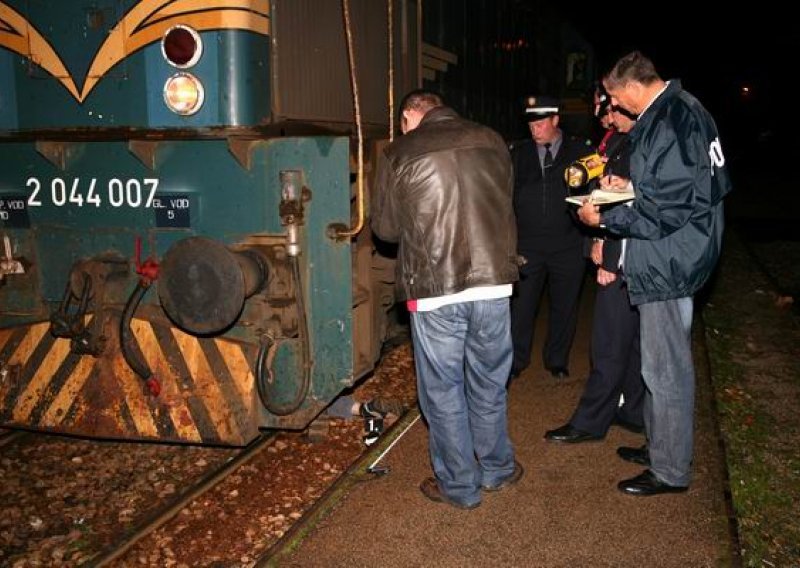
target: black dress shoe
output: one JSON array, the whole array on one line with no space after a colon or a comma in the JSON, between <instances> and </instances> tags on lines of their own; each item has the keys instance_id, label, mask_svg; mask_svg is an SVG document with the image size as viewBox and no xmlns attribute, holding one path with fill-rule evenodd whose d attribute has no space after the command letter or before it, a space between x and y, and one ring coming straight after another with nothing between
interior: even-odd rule
<instances>
[{"instance_id":1,"label":"black dress shoe","mask_svg":"<svg viewBox=\"0 0 800 568\"><path fill-rule=\"evenodd\" d=\"M638 448L624 446L617 448L617 455L624 460L634 463L648 466L650 465L649 452L647 446L645 445Z\"/></svg>"},{"instance_id":2,"label":"black dress shoe","mask_svg":"<svg viewBox=\"0 0 800 568\"><path fill-rule=\"evenodd\" d=\"M578 443L590 441L598 441L603 439L603 436L589 433L575 428L569 423L561 427L546 432L545 439L550 441L566 443Z\"/></svg>"},{"instance_id":3,"label":"black dress shoe","mask_svg":"<svg viewBox=\"0 0 800 568\"><path fill-rule=\"evenodd\" d=\"M551 374L554 378L560 379L564 379L569 377L569 370L565 367L555 367L547 369Z\"/></svg>"},{"instance_id":4,"label":"black dress shoe","mask_svg":"<svg viewBox=\"0 0 800 568\"><path fill-rule=\"evenodd\" d=\"M642 434L644 431L644 426L639 424L634 423L623 419L617 416L616 415L612 422L612 424L620 427L630 432L637 434Z\"/></svg>"},{"instance_id":5,"label":"black dress shoe","mask_svg":"<svg viewBox=\"0 0 800 568\"><path fill-rule=\"evenodd\" d=\"M675 486L667 484L658 480L652 472L648 469L636 477L619 482L618 489L622 492L630 495L639 496L649 496L667 493L679 493L687 491L688 487L682 486Z\"/></svg>"}]
</instances>

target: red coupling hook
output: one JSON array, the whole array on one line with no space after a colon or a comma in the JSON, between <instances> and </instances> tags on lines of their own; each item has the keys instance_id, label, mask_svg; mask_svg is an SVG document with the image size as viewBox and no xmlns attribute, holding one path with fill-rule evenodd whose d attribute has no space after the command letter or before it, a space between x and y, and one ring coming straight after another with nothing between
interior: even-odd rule
<instances>
[{"instance_id":1,"label":"red coupling hook","mask_svg":"<svg viewBox=\"0 0 800 568\"><path fill-rule=\"evenodd\" d=\"M152 282L158 278L159 274L159 263L151 257L148 257L142 264L141 259L141 237L137 236L135 240L135 259L136 273L140 275L143 283L149 286Z\"/></svg>"},{"instance_id":2,"label":"red coupling hook","mask_svg":"<svg viewBox=\"0 0 800 568\"><path fill-rule=\"evenodd\" d=\"M145 383L150 393L153 397L158 397L161 391L161 387L159 381L154 377L152 377L145 382Z\"/></svg>"}]
</instances>

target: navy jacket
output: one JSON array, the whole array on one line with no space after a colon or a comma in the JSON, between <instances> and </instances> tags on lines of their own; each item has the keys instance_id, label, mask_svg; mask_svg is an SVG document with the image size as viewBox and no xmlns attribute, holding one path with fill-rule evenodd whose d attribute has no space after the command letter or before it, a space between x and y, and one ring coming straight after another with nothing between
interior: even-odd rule
<instances>
[{"instance_id":1,"label":"navy jacket","mask_svg":"<svg viewBox=\"0 0 800 568\"><path fill-rule=\"evenodd\" d=\"M535 142L530 138L512 146L512 160L514 172L514 209L517 221L518 235L518 250L523 256L527 253L540 252L551 252L573 247L582 248L583 230L574 215L574 208L564 200L570 195L564 176L565 169L574 161L592 153L593 149L577 139L564 135L560 148L554 159L553 166L543 175L542 169Z\"/></svg>"},{"instance_id":2,"label":"navy jacket","mask_svg":"<svg viewBox=\"0 0 800 568\"><path fill-rule=\"evenodd\" d=\"M607 160L603 175L611 174L630 179L630 159L631 149L627 133L614 132L608 140L604 154ZM622 242L618 236L605 232L605 239L601 267L607 271L616 273L619 269L619 262L622 250ZM625 204L618 204L613 207L625 207Z\"/></svg>"},{"instance_id":3,"label":"navy jacket","mask_svg":"<svg viewBox=\"0 0 800 568\"><path fill-rule=\"evenodd\" d=\"M679 80L672 80L666 89L640 117L629 135L632 147L631 162L631 177L636 195L632 207L616 207L601 214L601 226L631 239L628 243L624 265L624 270L632 305L691 296L707 281L718 259L724 225L722 200L732 189L716 126L711 116L694 96L682 90Z\"/></svg>"}]
</instances>

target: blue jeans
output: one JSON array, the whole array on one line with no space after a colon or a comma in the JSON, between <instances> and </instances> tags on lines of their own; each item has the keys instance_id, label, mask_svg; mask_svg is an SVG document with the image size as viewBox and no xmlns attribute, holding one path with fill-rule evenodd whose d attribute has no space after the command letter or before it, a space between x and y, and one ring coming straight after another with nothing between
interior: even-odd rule
<instances>
[{"instance_id":1,"label":"blue jeans","mask_svg":"<svg viewBox=\"0 0 800 568\"><path fill-rule=\"evenodd\" d=\"M412 313L411 318L419 400L421 409L429 425L429 448L432 465L440 489L449 499L468 506L480 502L480 487L496 485L510 476L514 470L514 454L508 434L506 385L512 362L512 347L510 329L509 298L449 304L433 311Z\"/></svg>"},{"instance_id":2,"label":"blue jeans","mask_svg":"<svg viewBox=\"0 0 800 568\"><path fill-rule=\"evenodd\" d=\"M652 473L662 482L677 486L688 486L691 480L691 467L693 448L693 421L695 378L691 348L691 328L693 313L693 298L687 297L677 299L643 304L639 306L641 334L642 375L648 390L645 397L644 417L647 434Z\"/></svg>"}]
</instances>

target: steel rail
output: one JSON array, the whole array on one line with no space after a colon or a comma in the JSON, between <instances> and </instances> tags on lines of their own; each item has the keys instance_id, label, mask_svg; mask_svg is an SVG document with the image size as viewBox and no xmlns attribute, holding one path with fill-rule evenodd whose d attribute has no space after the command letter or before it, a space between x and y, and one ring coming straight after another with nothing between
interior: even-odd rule
<instances>
[{"instance_id":1,"label":"steel rail","mask_svg":"<svg viewBox=\"0 0 800 568\"><path fill-rule=\"evenodd\" d=\"M261 436L246 447L235 457L187 489L174 501L164 508L149 515L123 539L107 547L100 552L100 556L90 559L93 566L98 567L106 566L123 555L139 541L163 525L175 516L189 503L215 487L240 467L258 455L274 442L275 434L269 433Z\"/></svg>"},{"instance_id":2,"label":"steel rail","mask_svg":"<svg viewBox=\"0 0 800 568\"><path fill-rule=\"evenodd\" d=\"M420 413L416 406L405 413L380 437L378 441L353 462L350 466L278 540L256 559L255 566L258 568L279 566L282 560L290 554L320 521L326 517L343 497L357 484L389 471L375 471L374 467L392 447L420 417Z\"/></svg>"},{"instance_id":3,"label":"steel rail","mask_svg":"<svg viewBox=\"0 0 800 568\"><path fill-rule=\"evenodd\" d=\"M0 434L0 447L13 443L18 442L22 438L24 438L31 434L27 431L17 430L10 430Z\"/></svg>"}]
</instances>

